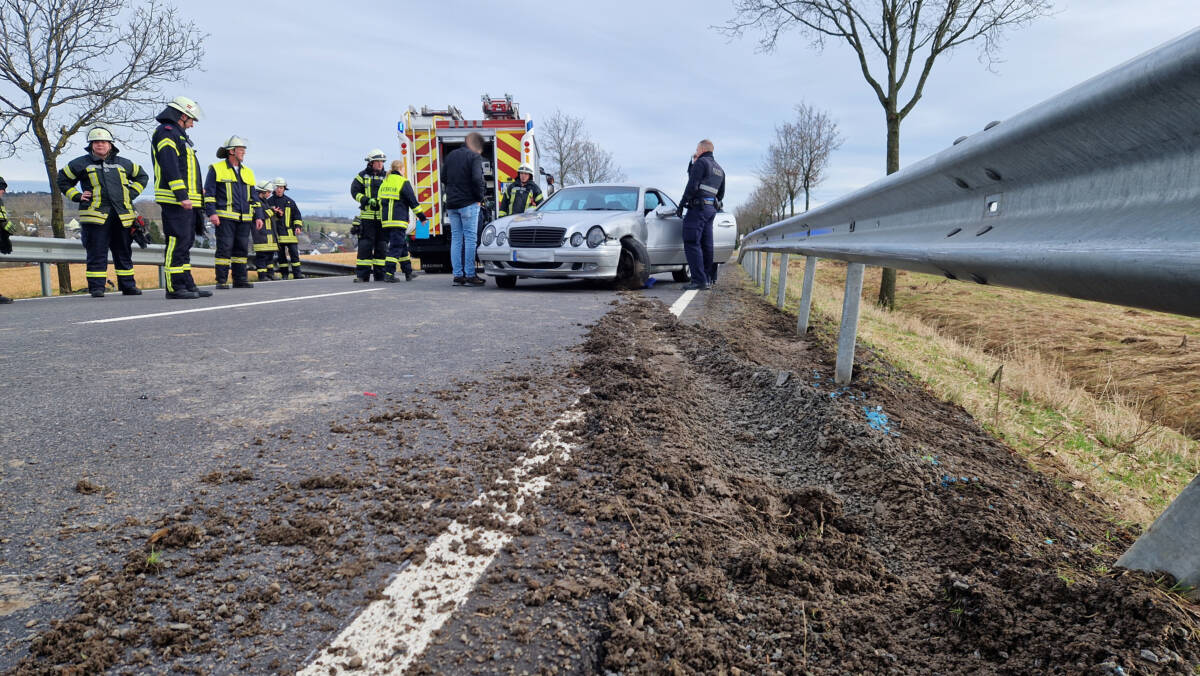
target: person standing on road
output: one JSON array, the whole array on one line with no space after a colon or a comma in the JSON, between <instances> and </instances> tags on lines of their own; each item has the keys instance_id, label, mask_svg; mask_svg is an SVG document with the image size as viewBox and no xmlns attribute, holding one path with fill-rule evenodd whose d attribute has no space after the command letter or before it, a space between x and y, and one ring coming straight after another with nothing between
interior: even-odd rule
<instances>
[{"instance_id":1,"label":"person standing on road","mask_svg":"<svg viewBox=\"0 0 1200 676\"><path fill-rule=\"evenodd\" d=\"M382 233L386 233L388 244L384 281L394 283L398 281L395 275L398 265L403 273L406 281L410 281L414 279L408 244L409 216L410 208L418 221L426 221L426 215L418 208L420 204L416 197L412 185L402 173L404 164L402 160L394 160L391 165L391 170L381 185L379 192Z\"/></svg>"},{"instance_id":2,"label":"person standing on road","mask_svg":"<svg viewBox=\"0 0 1200 676\"><path fill-rule=\"evenodd\" d=\"M451 228L451 262L454 276L452 282L456 286L483 286L486 282L476 274L475 261L478 218L486 193L481 154L484 141L480 133L472 132L467 135L465 145L453 151L445 158L441 176L446 198L447 215Z\"/></svg>"},{"instance_id":3,"label":"person standing on road","mask_svg":"<svg viewBox=\"0 0 1200 676\"><path fill-rule=\"evenodd\" d=\"M185 97L177 97L155 118L159 123L152 137L151 146L155 177L155 201L161 206L164 236L166 240L164 263L166 282L166 297L170 299L190 299L211 296L212 292L197 287L191 274L190 252L195 236L204 234L204 218L200 180L200 166L191 140L186 133L203 115L196 102Z\"/></svg>"},{"instance_id":4,"label":"person standing on road","mask_svg":"<svg viewBox=\"0 0 1200 676\"><path fill-rule=\"evenodd\" d=\"M499 217L524 213L527 209L538 206L542 201L542 191L533 178L533 169L527 165L521 165L518 170L517 180L508 184L503 195L499 208Z\"/></svg>"},{"instance_id":5,"label":"person standing on road","mask_svg":"<svg viewBox=\"0 0 1200 676\"><path fill-rule=\"evenodd\" d=\"M3 200L7 187L7 182L0 176L0 254L6 255L11 254L13 250L11 240L11 233L15 230L9 219ZM13 299L0 294L0 304L9 304L13 302Z\"/></svg>"},{"instance_id":6,"label":"person standing on road","mask_svg":"<svg viewBox=\"0 0 1200 676\"><path fill-rule=\"evenodd\" d=\"M725 173L713 157L714 145L709 139L699 141L693 163L689 166L689 179L677 212L683 218L683 239L685 252L692 281L682 288L700 290L710 288L716 277L716 266L713 261L713 222L723 200L725 188ZM686 217L683 213L686 206Z\"/></svg>"},{"instance_id":7,"label":"person standing on road","mask_svg":"<svg viewBox=\"0 0 1200 676\"><path fill-rule=\"evenodd\" d=\"M233 288L252 288L253 284L248 280L248 253L251 228L263 229L263 213L255 195L256 185L254 173L244 162L247 142L234 134L216 152L217 158L224 161L209 166L204 186L204 205L206 216L215 229L217 242L215 258L216 289L230 289L227 280L232 268Z\"/></svg>"},{"instance_id":8,"label":"person standing on road","mask_svg":"<svg viewBox=\"0 0 1200 676\"><path fill-rule=\"evenodd\" d=\"M283 279L288 279L289 272L294 279L303 279L298 247L298 235L303 226L300 210L294 200L285 194L288 187L286 179L282 177L277 177L273 180L274 193L270 198L268 205L274 216L278 245L280 274Z\"/></svg>"},{"instance_id":9,"label":"person standing on road","mask_svg":"<svg viewBox=\"0 0 1200 676\"><path fill-rule=\"evenodd\" d=\"M376 281L384 281L388 241L383 232L381 218L380 189L386 177L384 166L387 157L382 150L374 149L365 156L366 168L358 173L352 181L351 194L360 205L360 227L355 282L369 282L373 274Z\"/></svg>"},{"instance_id":10,"label":"person standing on road","mask_svg":"<svg viewBox=\"0 0 1200 676\"><path fill-rule=\"evenodd\" d=\"M146 187L150 179L142 167L126 158L118 157L119 152L108 129L96 126L87 134L87 153L70 161L57 175L57 188L69 199L79 205L78 219L81 225L81 238L86 250L86 277L90 295L95 298L105 297L108 255L111 250L119 288L123 295L142 295L136 284L132 261L131 239L136 213L131 203Z\"/></svg>"},{"instance_id":11,"label":"person standing on road","mask_svg":"<svg viewBox=\"0 0 1200 676\"><path fill-rule=\"evenodd\" d=\"M274 189L274 184L268 180L257 184L256 188L259 204L263 205L263 227L253 229L251 233L252 237L255 269L258 281L275 280L275 269L274 260L277 248L274 211L267 205Z\"/></svg>"}]
</instances>

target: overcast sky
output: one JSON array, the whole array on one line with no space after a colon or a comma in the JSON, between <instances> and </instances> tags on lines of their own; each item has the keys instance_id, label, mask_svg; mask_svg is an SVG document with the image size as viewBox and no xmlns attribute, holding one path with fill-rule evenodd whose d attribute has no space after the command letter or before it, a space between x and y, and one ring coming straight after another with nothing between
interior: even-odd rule
<instances>
[{"instance_id":1,"label":"overcast sky","mask_svg":"<svg viewBox=\"0 0 1200 676\"><path fill-rule=\"evenodd\" d=\"M192 132L204 164L213 162L216 144L235 133L251 140L246 162L262 177L286 176L301 207L313 216L330 212L350 215L349 181L371 147L397 153L395 125L407 106L456 104L470 117L478 117L481 94L512 94L533 122L557 109L585 118L590 135L611 152L631 180L660 186L676 197L682 192L685 166L698 138L711 137L730 180L727 203L738 205L754 186L753 172L777 123L791 116L793 104L803 101L831 113L847 141L832 159L828 179L814 197L821 203L884 176L883 110L864 81L848 46L831 42L820 52L799 34L788 35L774 54L758 54L756 35L732 40L709 27L731 18L731 0L526 3L453 0L360 4L294 0L290 2L191 2L180 6L209 35L204 68L165 97L182 94L198 100L207 116ZM973 133L1200 25L1199 0L1060 0L1056 14L1007 36L1000 63L989 73L971 46L938 63L921 102L902 126L902 166L944 149L957 136ZM0 162L11 191L46 189L36 150ZM148 138L138 136L122 150L136 161L147 162Z\"/></svg>"}]
</instances>

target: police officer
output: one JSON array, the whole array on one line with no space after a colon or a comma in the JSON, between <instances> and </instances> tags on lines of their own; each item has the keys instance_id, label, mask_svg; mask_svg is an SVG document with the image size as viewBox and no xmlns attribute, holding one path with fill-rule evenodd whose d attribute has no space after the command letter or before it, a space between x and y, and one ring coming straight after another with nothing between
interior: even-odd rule
<instances>
[{"instance_id":1,"label":"police officer","mask_svg":"<svg viewBox=\"0 0 1200 676\"><path fill-rule=\"evenodd\" d=\"M151 152L154 162L155 184L155 201L161 206L164 234L166 241L164 264L166 276L166 297L173 299L192 299L213 295L210 291L198 289L191 274L190 252L195 236L204 234L204 217L201 187L200 168L192 142L186 133L202 116L202 112L195 102L185 97L177 97L155 118L159 123L152 137Z\"/></svg>"},{"instance_id":2,"label":"police officer","mask_svg":"<svg viewBox=\"0 0 1200 676\"><path fill-rule=\"evenodd\" d=\"M16 230L9 220L7 212L3 202L3 197L6 192L7 182L0 176L0 254L8 255L12 253L12 245L10 237L11 233ZM9 304L14 301L10 298L0 295L0 304Z\"/></svg>"},{"instance_id":3,"label":"police officer","mask_svg":"<svg viewBox=\"0 0 1200 676\"><path fill-rule=\"evenodd\" d=\"M267 205L274 190L274 184L268 180L257 184L256 188L258 200L263 207L264 220L262 228L256 228L251 231L256 274L259 281L275 279L275 268L274 261L277 248L274 211Z\"/></svg>"},{"instance_id":4,"label":"police officer","mask_svg":"<svg viewBox=\"0 0 1200 676\"><path fill-rule=\"evenodd\" d=\"M283 279L287 279L289 273L296 279L303 279L298 248L298 234L303 225L300 211L295 201L284 193L288 186L284 177L278 177L273 180L274 186L274 193L268 202L268 206L273 213L275 220L278 245L280 274Z\"/></svg>"},{"instance_id":5,"label":"police officer","mask_svg":"<svg viewBox=\"0 0 1200 676\"><path fill-rule=\"evenodd\" d=\"M209 166L204 186L204 204L206 216L215 229L217 243L215 257L216 289L230 289L227 280L232 268L233 288L252 288L247 271L250 230L263 228L263 213L255 193L256 185L254 173L244 162L247 142L234 134L216 152L217 158L224 161Z\"/></svg>"},{"instance_id":6,"label":"police officer","mask_svg":"<svg viewBox=\"0 0 1200 676\"><path fill-rule=\"evenodd\" d=\"M58 173L57 187L66 197L79 205L78 218L81 224L81 238L86 250L86 275L90 296L104 298L107 276L107 259L111 250L119 288L124 295L141 295L141 290L137 288L132 264L131 233L136 215L132 202L145 188L149 181L147 173L136 163L119 156L110 131L101 126L88 131L86 148L87 153L71 161Z\"/></svg>"},{"instance_id":7,"label":"police officer","mask_svg":"<svg viewBox=\"0 0 1200 676\"><path fill-rule=\"evenodd\" d=\"M541 189L533 179L533 169L527 165L521 165L518 170L517 179L506 186L499 208L499 216L503 217L512 214L519 214L531 207L537 207L543 200Z\"/></svg>"},{"instance_id":8,"label":"police officer","mask_svg":"<svg viewBox=\"0 0 1200 676\"><path fill-rule=\"evenodd\" d=\"M351 194L360 205L360 229L355 282L369 282L373 274L376 281L384 280L388 240L384 235L381 221L379 191L386 177L384 165L387 156L380 149L374 149L365 156L366 168L358 173L352 181Z\"/></svg>"},{"instance_id":9,"label":"police officer","mask_svg":"<svg viewBox=\"0 0 1200 676\"><path fill-rule=\"evenodd\" d=\"M683 216L685 206L687 210L683 223L683 239L685 252L692 281L684 289L709 289L716 278L716 266L713 262L713 222L716 214L721 207L725 189L725 176L723 170L713 157L714 144L706 139L699 142L693 162L689 168L689 179L676 215Z\"/></svg>"},{"instance_id":10,"label":"police officer","mask_svg":"<svg viewBox=\"0 0 1200 676\"><path fill-rule=\"evenodd\" d=\"M396 159L391 165L391 170L381 185L379 192L381 229L388 240L388 247L385 265L385 282L397 282L395 274L398 265L404 274L406 282L414 279L408 245L409 214L410 208L419 221L426 221L425 213L417 208L420 204L417 199L411 183L402 173L404 162Z\"/></svg>"}]
</instances>

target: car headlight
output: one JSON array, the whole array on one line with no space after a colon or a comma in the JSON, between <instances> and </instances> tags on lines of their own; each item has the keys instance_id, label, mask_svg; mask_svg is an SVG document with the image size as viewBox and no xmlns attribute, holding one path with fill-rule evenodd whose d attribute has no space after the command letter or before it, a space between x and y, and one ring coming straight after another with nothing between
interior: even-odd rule
<instances>
[{"instance_id":1,"label":"car headlight","mask_svg":"<svg viewBox=\"0 0 1200 676\"><path fill-rule=\"evenodd\" d=\"M586 236L588 248L595 248L603 244L607 238L603 229L597 225L589 229Z\"/></svg>"},{"instance_id":2,"label":"car headlight","mask_svg":"<svg viewBox=\"0 0 1200 676\"><path fill-rule=\"evenodd\" d=\"M578 232L573 234L570 238L570 242L571 246L576 247L582 246L585 238L583 234Z\"/></svg>"},{"instance_id":3,"label":"car headlight","mask_svg":"<svg viewBox=\"0 0 1200 676\"><path fill-rule=\"evenodd\" d=\"M481 241L484 246L491 246L496 239L496 227L489 225L485 229L482 235Z\"/></svg>"},{"instance_id":4,"label":"car headlight","mask_svg":"<svg viewBox=\"0 0 1200 676\"><path fill-rule=\"evenodd\" d=\"M496 236L496 246L502 247L506 245L507 241L507 235L505 231L499 231Z\"/></svg>"}]
</instances>

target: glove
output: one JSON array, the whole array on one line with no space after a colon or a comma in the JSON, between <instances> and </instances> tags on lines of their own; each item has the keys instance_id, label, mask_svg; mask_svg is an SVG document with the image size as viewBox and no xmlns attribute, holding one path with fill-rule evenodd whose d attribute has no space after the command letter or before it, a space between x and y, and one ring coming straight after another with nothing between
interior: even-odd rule
<instances>
[{"instance_id":1,"label":"glove","mask_svg":"<svg viewBox=\"0 0 1200 676\"><path fill-rule=\"evenodd\" d=\"M10 234L2 227L0 227L0 254L11 254L13 250Z\"/></svg>"},{"instance_id":2,"label":"glove","mask_svg":"<svg viewBox=\"0 0 1200 676\"><path fill-rule=\"evenodd\" d=\"M679 205L675 213L677 217L682 218L684 215L684 207Z\"/></svg>"},{"instance_id":3,"label":"glove","mask_svg":"<svg viewBox=\"0 0 1200 676\"><path fill-rule=\"evenodd\" d=\"M372 197L369 201L369 205L371 209L376 209L379 207L379 203L378 199Z\"/></svg>"},{"instance_id":4,"label":"glove","mask_svg":"<svg viewBox=\"0 0 1200 676\"><path fill-rule=\"evenodd\" d=\"M359 199L360 208L364 209L368 208L369 200L365 195Z\"/></svg>"},{"instance_id":5,"label":"glove","mask_svg":"<svg viewBox=\"0 0 1200 676\"><path fill-rule=\"evenodd\" d=\"M205 222L206 220L203 210L198 209L194 209L194 231L197 236L206 236Z\"/></svg>"},{"instance_id":6,"label":"glove","mask_svg":"<svg viewBox=\"0 0 1200 676\"><path fill-rule=\"evenodd\" d=\"M361 231L361 227L358 223L351 225L350 232L351 235L358 236Z\"/></svg>"},{"instance_id":7,"label":"glove","mask_svg":"<svg viewBox=\"0 0 1200 676\"><path fill-rule=\"evenodd\" d=\"M419 222L423 222L427 220L427 218L424 212L420 210L414 210L414 214L417 218Z\"/></svg>"},{"instance_id":8,"label":"glove","mask_svg":"<svg viewBox=\"0 0 1200 676\"><path fill-rule=\"evenodd\" d=\"M131 237L133 241L137 243L140 248L144 249L148 247L149 242L145 232L143 229L135 225L131 230Z\"/></svg>"}]
</instances>

